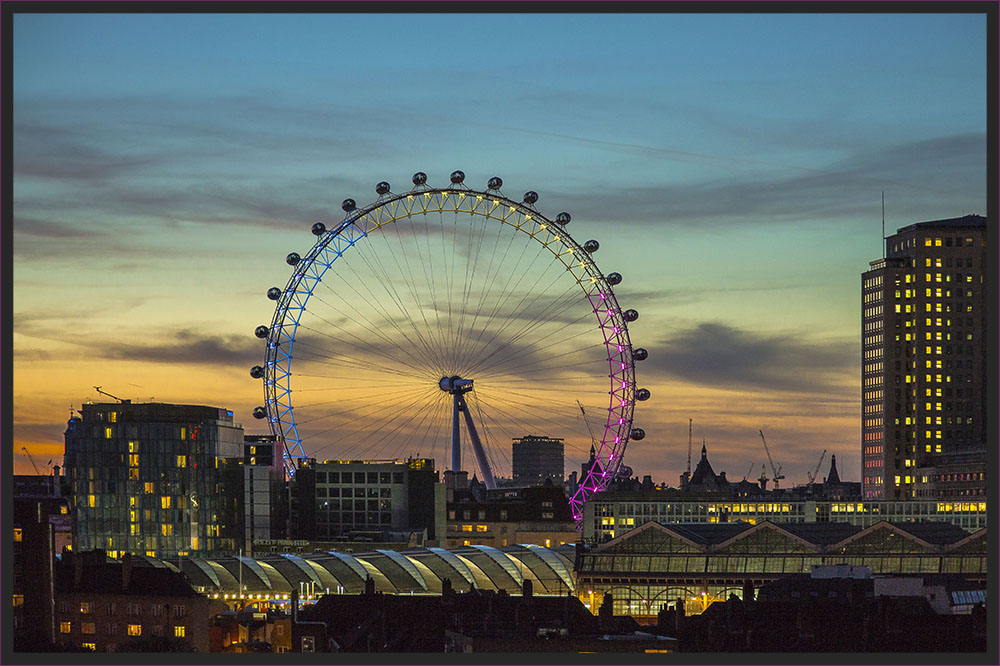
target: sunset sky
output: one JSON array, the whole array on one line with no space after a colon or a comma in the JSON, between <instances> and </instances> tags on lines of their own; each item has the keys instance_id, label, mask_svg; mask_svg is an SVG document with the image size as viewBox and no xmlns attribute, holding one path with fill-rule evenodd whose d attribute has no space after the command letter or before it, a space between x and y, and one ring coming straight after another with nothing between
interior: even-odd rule
<instances>
[{"instance_id":1,"label":"sunset sky","mask_svg":"<svg viewBox=\"0 0 1000 666\"><path fill-rule=\"evenodd\" d=\"M598 238L600 269L624 274L617 299L642 314L630 328L633 343L651 353L636 375L654 397L636 407L635 420L648 436L628 449L625 461L637 472L674 485L686 465L689 417L694 422L695 462L704 437L714 468L737 480L764 457L759 427L791 484L804 482L825 448L836 455L842 479L860 481L860 275L881 252L881 192L885 191L885 232L916 222L986 212L986 18L975 14L565 14L322 14L296 15L16 14L14 20L13 408L15 472L31 473L24 445L40 464L61 461L66 420L85 400L104 401L93 385L122 398L227 407L251 434L264 431L249 412L261 402L260 385L246 371L262 359L262 345L251 332L274 312L263 292L287 280L286 253L308 251L314 221L340 222L342 199L371 202L380 179L405 192L415 170L444 187L452 170L462 169L474 189L498 174L509 197L535 189L541 213L571 212L574 239ZM567 474L583 460L567 448Z\"/></svg>"}]
</instances>

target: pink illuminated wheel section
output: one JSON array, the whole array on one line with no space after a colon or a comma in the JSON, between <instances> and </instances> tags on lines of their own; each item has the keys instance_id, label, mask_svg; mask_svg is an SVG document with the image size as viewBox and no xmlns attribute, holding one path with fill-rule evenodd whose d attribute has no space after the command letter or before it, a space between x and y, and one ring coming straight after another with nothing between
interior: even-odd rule
<instances>
[{"instance_id":1,"label":"pink illuminated wheel section","mask_svg":"<svg viewBox=\"0 0 1000 666\"><path fill-rule=\"evenodd\" d=\"M309 460L434 460L436 470L468 471L489 488L530 484L532 479L516 478L511 441L528 436L551 438L564 448L564 479L576 471L578 485L569 502L579 527L586 499L608 486L621 467L628 441L645 437L632 423L634 401L649 399L649 390L635 386L635 364L648 354L631 346L627 325L640 317L637 310L620 308L614 289L623 281L620 273L601 273L594 260L601 244L591 238L580 244L569 233L571 214L562 211L550 219L536 208L540 195L530 190L520 197L505 196L501 178L491 177L482 191L468 188L462 171L453 171L444 187L429 186L426 174L418 171L406 192L395 193L387 180L375 185L376 200L364 206L345 198L340 221L313 223L314 245L304 252L289 251L284 260L291 272L283 287L272 286L264 293L275 304L271 320L253 331L265 344L264 361L249 372L263 383L264 403L253 412L284 445L284 466L289 476ZM391 497L352 497L327 497L333 510L370 512L369 523L388 509ZM592 447L597 461L587 464Z\"/></svg>"}]
</instances>

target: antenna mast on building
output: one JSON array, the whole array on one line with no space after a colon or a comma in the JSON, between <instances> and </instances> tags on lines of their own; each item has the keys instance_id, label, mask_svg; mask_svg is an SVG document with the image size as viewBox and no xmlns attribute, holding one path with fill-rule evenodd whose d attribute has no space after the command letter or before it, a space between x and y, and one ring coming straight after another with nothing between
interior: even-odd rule
<instances>
[{"instance_id":1,"label":"antenna mast on building","mask_svg":"<svg viewBox=\"0 0 1000 666\"><path fill-rule=\"evenodd\" d=\"M885 254L885 218L884 195L884 189L882 192L882 239L880 251Z\"/></svg>"},{"instance_id":2,"label":"antenna mast on building","mask_svg":"<svg viewBox=\"0 0 1000 666\"><path fill-rule=\"evenodd\" d=\"M692 425L693 419L689 419L689 444L687 462L687 467L686 472L688 479L690 479L691 473L691 466L692 444Z\"/></svg>"}]
</instances>

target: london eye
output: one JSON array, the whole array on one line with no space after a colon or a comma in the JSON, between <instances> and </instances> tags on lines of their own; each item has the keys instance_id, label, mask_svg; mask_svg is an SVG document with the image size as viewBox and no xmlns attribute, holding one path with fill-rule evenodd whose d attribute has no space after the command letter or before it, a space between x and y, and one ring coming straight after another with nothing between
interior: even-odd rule
<instances>
[{"instance_id":1,"label":"london eye","mask_svg":"<svg viewBox=\"0 0 1000 666\"><path fill-rule=\"evenodd\" d=\"M456 472L470 466L469 452L485 487L497 488L499 478L510 474L510 441L526 434L543 434L566 441L568 459L592 449L596 463L583 467L570 506L579 524L584 502L611 482L620 469L628 442L644 438L643 430L632 425L634 402L649 399L649 391L636 385L635 364L648 356L645 349L632 347L627 326L639 317L637 310L620 308L614 289L624 280L620 272L602 273L595 261L599 241L576 242L569 233L571 215L562 211L550 219L535 208L540 196L529 190L518 201L502 193L503 180L493 176L484 190L469 189L462 171L454 171L446 187L430 187L425 173L414 173L410 190L395 194L387 181L377 183L375 201L359 207L353 199L343 200L344 219L330 226L318 221L311 229L317 240L307 252L286 254L291 273L284 287L272 286L265 293L276 305L270 322L254 329L265 344L264 361L249 372L263 383L264 404L252 410L255 418L264 419L283 448L283 463L289 477L309 458L348 459L432 457ZM590 407L590 423L582 404Z\"/></svg>"}]
</instances>

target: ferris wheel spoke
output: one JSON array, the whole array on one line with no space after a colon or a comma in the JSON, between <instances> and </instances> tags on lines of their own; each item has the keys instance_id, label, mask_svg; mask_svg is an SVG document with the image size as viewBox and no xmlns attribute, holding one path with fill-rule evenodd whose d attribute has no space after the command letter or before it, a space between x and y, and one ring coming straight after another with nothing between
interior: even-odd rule
<instances>
[{"instance_id":1,"label":"ferris wheel spoke","mask_svg":"<svg viewBox=\"0 0 1000 666\"><path fill-rule=\"evenodd\" d=\"M357 432L346 428L360 421L370 422L383 414L391 414L394 418L400 414L400 404L404 404L402 399L386 403L378 402L364 403L360 405L354 405L347 411L355 416L345 421L338 420L336 424L319 431L315 431L311 433L313 440L331 432L345 431L357 436ZM418 390L409 392L405 397L419 401L425 391ZM329 420L330 416L323 414L305 422L306 424L313 423L318 423ZM357 439L345 448L340 450L340 455L345 455L355 449L358 444ZM333 443L317 448L318 452L335 445Z\"/></svg>"},{"instance_id":2,"label":"ferris wheel spoke","mask_svg":"<svg viewBox=\"0 0 1000 666\"><path fill-rule=\"evenodd\" d=\"M478 220L479 224L477 229L476 220L473 216L472 232L467 234L468 240L467 252L465 260L465 274L462 294L461 315L458 328L457 339L462 342L466 338L463 334L466 328L466 322L469 321L470 299L475 282L479 260L482 250L482 245L485 235L488 218L482 218ZM460 352L457 355L460 362L465 361Z\"/></svg>"},{"instance_id":3,"label":"ferris wheel spoke","mask_svg":"<svg viewBox=\"0 0 1000 666\"><path fill-rule=\"evenodd\" d=\"M540 421L549 424L554 429L547 434L562 438L565 445L578 450L582 449L573 443L574 437L566 435L570 434L579 439L590 441L589 433L580 429L579 425L568 417L563 420L555 420L548 416L549 411L529 402L510 400L495 396L489 399L484 398L495 411L503 417L494 421L501 423L506 419L521 426L525 429L523 434L533 434L532 430L537 430ZM570 404L565 406L567 413L571 410ZM530 423L524 420L525 415L530 417ZM577 408L573 404L572 409Z\"/></svg>"},{"instance_id":4,"label":"ferris wheel spoke","mask_svg":"<svg viewBox=\"0 0 1000 666\"><path fill-rule=\"evenodd\" d=\"M372 448L379 447L375 452L376 459L382 455L382 451L391 444L395 443L392 452L398 455L402 447L410 445L412 437L404 438L398 437L404 428L409 428L411 433L419 429L431 412L432 401L439 400L439 396L427 395L419 402L418 413L422 415L416 423L404 419L394 428L386 433L380 438L367 445ZM418 407L416 403L407 406L414 408Z\"/></svg>"},{"instance_id":5,"label":"ferris wheel spoke","mask_svg":"<svg viewBox=\"0 0 1000 666\"><path fill-rule=\"evenodd\" d=\"M485 379L499 375L501 376L512 373L523 374L530 368L537 368L547 369L561 367L562 365L553 362L568 356L580 356L589 350L605 349L603 344L593 344L586 347L570 350L557 354L544 354L539 358L515 365L508 365L504 362L494 367L492 371L476 375ZM578 361L579 364L588 362L605 366L608 362L607 358L595 357L586 361ZM526 354L519 354L518 358L523 358ZM512 358L509 360L517 360Z\"/></svg>"},{"instance_id":6,"label":"ferris wheel spoke","mask_svg":"<svg viewBox=\"0 0 1000 666\"><path fill-rule=\"evenodd\" d=\"M397 363L411 368L417 371L424 370L404 359L406 350L401 349L391 341L389 342L393 349L404 353L403 359L384 348L376 347L373 343L328 319L315 313L314 317L343 333L357 342L343 340L334 336L321 332L314 328L301 324L305 328L321 334L339 342L343 342L360 350L365 350L375 358L387 358Z\"/></svg>"},{"instance_id":7,"label":"ferris wheel spoke","mask_svg":"<svg viewBox=\"0 0 1000 666\"><path fill-rule=\"evenodd\" d=\"M490 330L511 297L520 283L512 281L521 274L520 266L527 253L520 253L513 269L508 273L506 282L487 320L479 330L475 340L469 340L472 344L477 345L481 343L484 332ZM520 310L516 308L506 310L505 319L500 325L501 329L509 325ZM540 246L530 261L534 264L547 250ZM494 338L500 334L502 330L496 330ZM522 303L524 298L522 295Z\"/></svg>"},{"instance_id":8,"label":"ferris wheel spoke","mask_svg":"<svg viewBox=\"0 0 1000 666\"><path fill-rule=\"evenodd\" d=\"M396 323L395 318L388 319L402 336L404 340L409 340L413 345L414 351L420 350L419 355L424 363L432 367L436 366L440 367L440 364L434 361L434 352L417 329L414 320L406 306L395 285L398 280L389 274L374 248L358 248L357 256L363 261L377 278L387 295L399 311L403 319L416 336L416 340L411 339L408 333L404 333L402 328ZM414 343L419 340L419 345Z\"/></svg>"},{"instance_id":9,"label":"ferris wheel spoke","mask_svg":"<svg viewBox=\"0 0 1000 666\"><path fill-rule=\"evenodd\" d=\"M398 332L400 340L409 341L409 337L398 324L397 317L391 315L382 305L382 297L374 293L369 285L376 281L363 279L358 281L369 295L363 295L353 285L355 281L345 279L332 265L330 269L338 279L338 284L344 284L358 297L359 303L355 310L369 325L373 329L380 331L381 326L360 314L362 310L361 304L381 314L386 326L393 328ZM378 333L390 346L402 348L401 343L397 340L393 340L383 333Z\"/></svg>"},{"instance_id":10,"label":"ferris wheel spoke","mask_svg":"<svg viewBox=\"0 0 1000 666\"><path fill-rule=\"evenodd\" d=\"M338 338L329 333L301 323L299 327L321 336L326 337L359 350L371 353L373 357L380 358L386 358L397 363L401 366L407 367L418 373L422 373L426 370L388 353L384 350L377 350L364 340L359 343L349 341ZM339 330L343 329L329 321L317 316L322 321ZM377 367L382 367L388 370L389 368L380 364L371 363ZM356 337L346 331L344 332Z\"/></svg>"},{"instance_id":11,"label":"ferris wheel spoke","mask_svg":"<svg viewBox=\"0 0 1000 666\"><path fill-rule=\"evenodd\" d=\"M363 447L375 452L376 457L381 453L382 447L375 449L387 439L407 425L412 410L416 405L428 402L433 392L426 390L417 393L415 397L408 402L397 401L388 406L392 409L390 418L382 420L377 427L365 429L363 433L357 433L361 436L346 449L344 453L348 453L359 447Z\"/></svg>"},{"instance_id":12,"label":"ferris wheel spoke","mask_svg":"<svg viewBox=\"0 0 1000 666\"><path fill-rule=\"evenodd\" d=\"M320 348L305 341L297 341L295 356L296 360L304 360L311 364L318 364L339 367L355 368L361 370L370 371L374 369L397 376L410 379L416 377L423 376L423 374L415 374L411 371L404 371L397 368L393 368L369 361L345 356L341 354L333 354L324 348Z\"/></svg>"}]
</instances>

